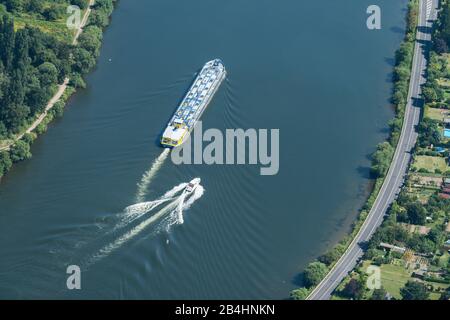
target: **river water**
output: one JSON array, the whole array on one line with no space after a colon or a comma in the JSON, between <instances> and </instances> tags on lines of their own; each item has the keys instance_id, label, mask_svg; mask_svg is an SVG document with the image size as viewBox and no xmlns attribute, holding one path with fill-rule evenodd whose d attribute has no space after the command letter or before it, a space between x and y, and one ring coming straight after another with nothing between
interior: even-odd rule
<instances>
[{"instance_id":1,"label":"river water","mask_svg":"<svg viewBox=\"0 0 450 320\"><path fill-rule=\"evenodd\" d=\"M32 147L33 159L16 165L0 184L0 298L65 298L160 299L187 298L284 299L299 283L298 275L306 264L337 242L349 229L369 191L368 156L387 135L387 122L393 115L389 102L393 56L402 38L407 0L376 0L382 11L382 30L371 31L366 28L366 9L374 1L358 0L335 1L203 0L128 0L119 2L104 36L104 43L96 70L87 77L88 89L77 92L68 103L64 117L53 122ZM276 176L261 176L256 165L174 165L157 143L158 137L201 66L207 61L217 57L222 58L228 70L228 76L202 118L204 128L280 128L280 170ZM162 198L163 194L195 177L200 177L202 186L191 200L183 199L175 192ZM68 290L66 269L70 264L81 267L81 290ZM128 205L162 199L160 203L146 203L124 210Z\"/></svg>"}]
</instances>

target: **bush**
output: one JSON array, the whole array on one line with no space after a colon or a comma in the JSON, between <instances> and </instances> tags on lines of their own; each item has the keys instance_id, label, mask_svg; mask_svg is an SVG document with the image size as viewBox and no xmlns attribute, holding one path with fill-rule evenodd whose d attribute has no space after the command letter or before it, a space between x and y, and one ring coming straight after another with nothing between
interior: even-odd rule
<instances>
[{"instance_id":1,"label":"bush","mask_svg":"<svg viewBox=\"0 0 450 320\"><path fill-rule=\"evenodd\" d=\"M305 300L308 296L310 292L310 290L304 287L300 287L302 288L296 289L291 291L290 296L291 299L296 300Z\"/></svg>"},{"instance_id":2,"label":"bush","mask_svg":"<svg viewBox=\"0 0 450 320\"><path fill-rule=\"evenodd\" d=\"M52 113L54 116L59 118L63 116L64 112L64 109L65 105L63 101L57 101L53 107L52 109Z\"/></svg>"},{"instance_id":3,"label":"bush","mask_svg":"<svg viewBox=\"0 0 450 320\"><path fill-rule=\"evenodd\" d=\"M382 286L382 288L374 290L372 296L371 295L371 300L385 300L386 294L387 296L387 292Z\"/></svg>"},{"instance_id":4,"label":"bush","mask_svg":"<svg viewBox=\"0 0 450 320\"><path fill-rule=\"evenodd\" d=\"M65 12L63 8L63 7L56 5L51 5L51 6L44 9L43 13L42 13L46 20L53 21L57 20L63 17L63 16Z\"/></svg>"},{"instance_id":5,"label":"bush","mask_svg":"<svg viewBox=\"0 0 450 320\"><path fill-rule=\"evenodd\" d=\"M72 0L70 1L72 5L76 5L77 6L81 9L86 9L87 7L87 2L84 0Z\"/></svg>"},{"instance_id":6,"label":"bush","mask_svg":"<svg viewBox=\"0 0 450 320\"><path fill-rule=\"evenodd\" d=\"M352 278L347 284L342 292L343 295L348 298L358 300L362 298L364 293L364 286L361 282L356 279Z\"/></svg>"},{"instance_id":7,"label":"bush","mask_svg":"<svg viewBox=\"0 0 450 320\"><path fill-rule=\"evenodd\" d=\"M3 123L3 122L0 121L0 139L3 139L7 137L8 135L8 133L6 127Z\"/></svg>"},{"instance_id":8,"label":"bush","mask_svg":"<svg viewBox=\"0 0 450 320\"><path fill-rule=\"evenodd\" d=\"M377 147L377 149L372 156L372 161L371 172L377 177L384 177L386 174L389 168L393 154L394 154L394 148L387 142L381 142Z\"/></svg>"},{"instance_id":9,"label":"bush","mask_svg":"<svg viewBox=\"0 0 450 320\"><path fill-rule=\"evenodd\" d=\"M31 158L32 155L30 151L30 145L26 142L22 140L19 140L12 146L10 152L10 156L13 163L17 162Z\"/></svg>"},{"instance_id":10,"label":"bush","mask_svg":"<svg viewBox=\"0 0 450 320\"><path fill-rule=\"evenodd\" d=\"M417 127L417 130L419 134L418 141L419 146L422 147L426 147L432 144L435 145L439 144L441 139L441 135L437 122L433 120L427 118L423 118L425 119L422 119Z\"/></svg>"},{"instance_id":11,"label":"bush","mask_svg":"<svg viewBox=\"0 0 450 320\"><path fill-rule=\"evenodd\" d=\"M318 258L318 261L323 263L328 266L329 266L336 262L345 251L345 247L343 245L339 244L334 248L331 250L330 250L323 255Z\"/></svg>"},{"instance_id":12,"label":"bush","mask_svg":"<svg viewBox=\"0 0 450 320\"><path fill-rule=\"evenodd\" d=\"M10 169L12 165L12 161L8 152L7 151L4 151L0 152L0 177L1 177L7 173Z\"/></svg>"},{"instance_id":13,"label":"bush","mask_svg":"<svg viewBox=\"0 0 450 320\"><path fill-rule=\"evenodd\" d=\"M31 145L31 143L35 140L36 136L34 133L25 133L22 139L24 141L28 144Z\"/></svg>"},{"instance_id":14,"label":"bush","mask_svg":"<svg viewBox=\"0 0 450 320\"><path fill-rule=\"evenodd\" d=\"M79 43L80 47L90 52L93 57L96 58L98 57L100 48L101 46L102 34L102 30L96 26L91 25L87 27L86 27L83 32L80 36L79 39Z\"/></svg>"},{"instance_id":15,"label":"bush","mask_svg":"<svg viewBox=\"0 0 450 320\"><path fill-rule=\"evenodd\" d=\"M84 89L86 88L86 84L82 77L79 73L74 73L71 78L70 81L70 85L74 87L75 88L80 88Z\"/></svg>"},{"instance_id":16,"label":"bush","mask_svg":"<svg viewBox=\"0 0 450 320\"><path fill-rule=\"evenodd\" d=\"M328 272L328 270L327 266L323 263L316 261L311 263L307 266L307 267L304 272L304 280L305 284L307 287L311 287L316 285L325 277Z\"/></svg>"},{"instance_id":17,"label":"bush","mask_svg":"<svg viewBox=\"0 0 450 320\"><path fill-rule=\"evenodd\" d=\"M401 297L402 295L403 300L427 300L429 297L429 293L425 285L421 283L409 280L405 285L400 291Z\"/></svg>"}]
</instances>

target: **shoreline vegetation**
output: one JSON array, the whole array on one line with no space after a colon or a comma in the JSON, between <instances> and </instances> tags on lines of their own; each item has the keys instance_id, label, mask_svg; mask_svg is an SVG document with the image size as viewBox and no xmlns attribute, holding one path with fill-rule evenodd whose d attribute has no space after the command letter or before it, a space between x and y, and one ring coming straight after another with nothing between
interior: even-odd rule
<instances>
[{"instance_id":1,"label":"shoreline vegetation","mask_svg":"<svg viewBox=\"0 0 450 320\"><path fill-rule=\"evenodd\" d=\"M423 107L421 119L417 127L418 137L412 156L412 161L405 182L399 195L387 212L386 217L369 242L362 260L335 290L332 299L383 300L450 300L450 135L446 133L450 128L450 1L441 0L437 21L433 27L426 73L426 81L422 88ZM380 276L380 287L372 289L366 288L367 280L370 275L369 269L378 268Z\"/></svg>"},{"instance_id":2,"label":"shoreline vegetation","mask_svg":"<svg viewBox=\"0 0 450 320\"><path fill-rule=\"evenodd\" d=\"M417 128L418 138L412 153L412 159L404 184L398 197L388 209L385 219L366 245L362 259L338 286L330 298L334 300L450 300L450 133L450 99L450 0L441 0L438 19L433 28L426 74L426 81L422 88L422 95L424 102L421 119ZM415 39L413 19L418 19L412 1L408 11L406 39L396 54L393 101L397 106L397 116L390 124L393 131L388 142L391 146L378 147L373 160L373 171L381 180L390 151L399 138L396 134L403 127L399 116L403 116L407 84ZM313 286L320 282L340 255L333 249L308 266L305 271L305 277L309 286L292 291L291 299L305 299ZM379 272L378 286L372 287L374 283L371 278L375 269ZM377 189L371 195L371 199L375 197ZM369 198L368 205L373 202Z\"/></svg>"},{"instance_id":3,"label":"shoreline vegetation","mask_svg":"<svg viewBox=\"0 0 450 320\"><path fill-rule=\"evenodd\" d=\"M0 68L0 181L15 163L31 158L30 146L37 137L45 132L49 123L54 119L63 115L65 105L69 98L77 89L86 87L83 77L94 69L100 52L103 31L109 24L116 0L0 0ZM81 10L81 25L75 30L68 29L66 22L70 15L67 9L71 5L77 5Z\"/></svg>"},{"instance_id":4,"label":"shoreline vegetation","mask_svg":"<svg viewBox=\"0 0 450 320\"><path fill-rule=\"evenodd\" d=\"M426 81L422 88L423 105L422 116L417 127L418 137L412 156L412 161L403 187L399 195L387 212L386 217L369 242L363 258L350 274L342 281L333 294L332 299L373 300L450 300L450 134L446 134L450 127L450 0L441 0L437 21L433 27L426 74ZM380 277L379 287L370 289L367 285L370 274L369 269L378 268Z\"/></svg>"},{"instance_id":5,"label":"shoreline vegetation","mask_svg":"<svg viewBox=\"0 0 450 320\"><path fill-rule=\"evenodd\" d=\"M375 151L372 155L371 174L373 178L373 188L366 202L360 211L357 219L352 225L351 232L347 235L332 248L307 265L303 273L303 281L304 287L292 290L290 294L290 298L296 300L305 300L313 290L326 276L350 245L362 226L383 184L386 175L389 169L400 135L402 129L409 86L418 19L419 11L419 0L409 0L406 18L406 27L404 40L395 54L395 63L393 79L393 85L392 102L395 107L396 113L395 117L389 122L390 132L388 139L378 144Z\"/></svg>"}]
</instances>

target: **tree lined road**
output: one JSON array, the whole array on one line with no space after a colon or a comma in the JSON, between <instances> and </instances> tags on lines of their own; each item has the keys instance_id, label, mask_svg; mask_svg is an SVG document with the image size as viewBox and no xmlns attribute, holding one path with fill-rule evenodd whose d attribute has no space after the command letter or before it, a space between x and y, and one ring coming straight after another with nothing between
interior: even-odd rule
<instances>
[{"instance_id":1,"label":"tree lined road","mask_svg":"<svg viewBox=\"0 0 450 320\"><path fill-rule=\"evenodd\" d=\"M309 295L308 300L326 300L330 298L331 294L348 273L354 268L363 254L360 244L369 240L377 228L382 222L387 210L394 200L400 191L406 175L411 158L411 151L415 145L417 138L416 126L419 122L421 110L421 86L425 81L425 73L427 62L426 57L427 47L430 43L431 37L431 30L432 24L437 16L438 0L420 0L418 28L416 39L412 69L407 102L402 130L399 140L391 165L381 189L369 213L367 218L355 238L346 251L333 268L317 287Z\"/></svg>"}]
</instances>

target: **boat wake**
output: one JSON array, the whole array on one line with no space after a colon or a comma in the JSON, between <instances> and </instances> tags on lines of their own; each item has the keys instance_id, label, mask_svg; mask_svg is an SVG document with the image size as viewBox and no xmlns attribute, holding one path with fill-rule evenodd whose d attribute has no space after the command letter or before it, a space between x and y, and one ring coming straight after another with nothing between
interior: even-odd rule
<instances>
[{"instance_id":1,"label":"boat wake","mask_svg":"<svg viewBox=\"0 0 450 320\"><path fill-rule=\"evenodd\" d=\"M113 252L138 235L153 224L157 224L152 233L157 233L164 231L169 232L172 226L184 223L184 219L183 212L191 207L192 204L204 195L204 188L199 184L192 193L187 193L185 189L188 183L182 183L164 194L162 197L154 201L138 203L125 208L121 220L114 230L125 228L137 220L142 220L128 231L124 233L113 241L105 246L92 256L88 261L86 267L108 256ZM155 212L159 208L157 212Z\"/></svg>"},{"instance_id":2,"label":"boat wake","mask_svg":"<svg viewBox=\"0 0 450 320\"><path fill-rule=\"evenodd\" d=\"M136 202L142 202L147 194L149 185L150 185L153 179L167 158L170 152L170 148L165 148L161 154L156 158L147 172L145 172L137 186L138 186L136 197Z\"/></svg>"},{"instance_id":3,"label":"boat wake","mask_svg":"<svg viewBox=\"0 0 450 320\"><path fill-rule=\"evenodd\" d=\"M124 209L122 216L122 220L116 227L116 229L120 228L128 224L141 217L148 212L165 203L176 200L176 195L182 190L186 187L187 183L182 183L167 192L161 197L158 200L137 203L129 206Z\"/></svg>"}]
</instances>

